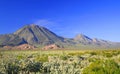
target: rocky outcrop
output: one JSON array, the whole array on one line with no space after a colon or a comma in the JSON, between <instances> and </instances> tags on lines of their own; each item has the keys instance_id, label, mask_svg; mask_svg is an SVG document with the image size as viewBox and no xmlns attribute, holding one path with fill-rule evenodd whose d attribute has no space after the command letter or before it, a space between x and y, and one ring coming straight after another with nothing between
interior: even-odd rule
<instances>
[{"instance_id":1,"label":"rocky outcrop","mask_svg":"<svg viewBox=\"0 0 120 74\"><path fill-rule=\"evenodd\" d=\"M37 47L27 44L21 44L23 45L15 46L14 49L19 49L23 50L30 49L35 49Z\"/></svg>"},{"instance_id":2,"label":"rocky outcrop","mask_svg":"<svg viewBox=\"0 0 120 74\"><path fill-rule=\"evenodd\" d=\"M3 46L3 49L9 49L7 50L14 48L11 46Z\"/></svg>"},{"instance_id":3,"label":"rocky outcrop","mask_svg":"<svg viewBox=\"0 0 120 74\"><path fill-rule=\"evenodd\" d=\"M2 48L7 49L9 50L10 49L20 50L24 50L35 49L36 47L32 45L26 44L21 44L23 45L15 46L5 46Z\"/></svg>"},{"instance_id":4,"label":"rocky outcrop","mask_svg":"<svg viewBox=\"0 0 120 74\"><path fill-rule=\"evenodd\" d=\"M44 50L55 49L59 49L64 48L56 44L50 44L52 45L48 45L42 48Z\"/></svg>"}]
</instances>

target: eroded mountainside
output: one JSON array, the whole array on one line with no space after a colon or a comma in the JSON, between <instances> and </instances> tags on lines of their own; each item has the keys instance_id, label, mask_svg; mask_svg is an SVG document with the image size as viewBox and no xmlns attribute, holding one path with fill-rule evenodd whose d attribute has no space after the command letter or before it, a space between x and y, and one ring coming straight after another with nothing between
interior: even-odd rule
<instances>
[{"instance_id":1,"label":"eroded mountainside","mask_svg":"<svg viewBox=\"0 0 120 74\"><path fill-rule=\"evenodd\" d=\"M120 43L113 42L99 39L95 38L91 38L85 35L81 34L76 35L74 38L67 38L61 37L57 35L51 31L44 27L33 24L29 24L31 25L27 25L13 33L14 34L8 34L0 35L0 46L17 46L23 44L38 45L44 45L42 46L53 44L57 44L61 46L67 46L65 47L69 46L73 47L80 46L80 47L82 46L86 47L84 46L97 47L116 47L120 46Z\"/></svg>"}]
</instances>

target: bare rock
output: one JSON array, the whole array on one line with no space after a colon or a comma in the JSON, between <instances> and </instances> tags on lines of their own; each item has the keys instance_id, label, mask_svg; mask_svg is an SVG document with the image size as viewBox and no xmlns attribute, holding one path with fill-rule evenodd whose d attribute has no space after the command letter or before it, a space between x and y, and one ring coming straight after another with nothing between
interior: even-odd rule
<instances>
[{"instance_id":1,"label":"bare rock","mask_svg":"<svg viewBox=\"0 0 120 74\"><path fill-rule=\"evenodd\" d=\"M59 49L64 48L56 44L50 44L52 45L48 45L42 48L43 50L54 49Z\"/></svg>"},{"instance_id":2,"label":"bare rock","mask_svg":"<svg viewBox=\"0 0 120 74\"><path fill-rule=\"evenodd\" d=\"M37 47L27 44L21 44L23 45L15 46L14 49L19 49L23 50L28 49L35 49Z\"/></svg>"}]
</instances>

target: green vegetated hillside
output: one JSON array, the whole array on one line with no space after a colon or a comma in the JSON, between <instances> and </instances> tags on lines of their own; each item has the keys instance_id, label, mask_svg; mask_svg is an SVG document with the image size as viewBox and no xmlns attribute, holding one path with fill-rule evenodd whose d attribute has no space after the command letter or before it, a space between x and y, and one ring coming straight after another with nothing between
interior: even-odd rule
<instances>
[{"instance_id":1,"label":"green vegetated hillside","mask_svg":"<svg viewBox=\"0 0 120 74\"><path fill-rule=\"evenodd\" d=\"M47 51L37 50L6 50L1 50L0 53L0 74L120 74L120 50L51 50Z\"/></svg>"}]
</instances>

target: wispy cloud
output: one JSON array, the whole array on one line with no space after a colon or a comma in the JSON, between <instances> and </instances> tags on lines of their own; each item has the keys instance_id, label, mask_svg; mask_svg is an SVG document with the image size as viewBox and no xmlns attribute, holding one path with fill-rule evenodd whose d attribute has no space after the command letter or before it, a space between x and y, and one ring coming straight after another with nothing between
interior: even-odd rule
<instances>
[{"instance_id":1,"label":"wispy cloud","mask_svg":"<svg viewBox=\"0 0 120 74\"><path fill-rule=\"evenodd\" d=\"M51 27L52 25L52 27L55 26L56 23L52 21L44 19L37 19L39 20L35 20L34 23L35 24L41 26L47 27Z\"/></svg>"},{"instance_id":2,"label":"wispy cloud","mask_svg":"<svg viewBox=\"0 0 120 74\"><path fill-rule=\"evenodd\" d=\"M60 21L54 20L42 19L38 19L34 21L34 24L45 27L54 31L54 30L58 31L62 29L63 28L61 24L60 25Z\"/></svg>"},{"instance_id":3,"label":"wispy cloud","mask_svg":"<svg viewBox=\"0 0 120 74\"><path fill-rule=\"evenodd\" d=\"M68 35L72 33L74 35L77 33L79 33L75 31L75 33L73 33L74 31L75 30L71 31L73 29L71 27L64 25L66 24L60 23L63 21L59 20L55 20L41 19L37 19L39 20L35 20L34 23L34 24L45 27L49 29L55 33L60 36L67 37L73 37L70 35Z\"/></svg>"},{"instance_id":4,"label":"wispy cloud","mask_svg":"<svg viewBox=\"0 0 120 74\"><path fill-rule=\"evenodd\" d=\"M61 26L58 21L54 20L42 19L36 19L38 20L34 20L34 24L45 27L49 29L55 31L53 30L57 30L61 29L60 25Z\"/></svg>"}]
</instances>

